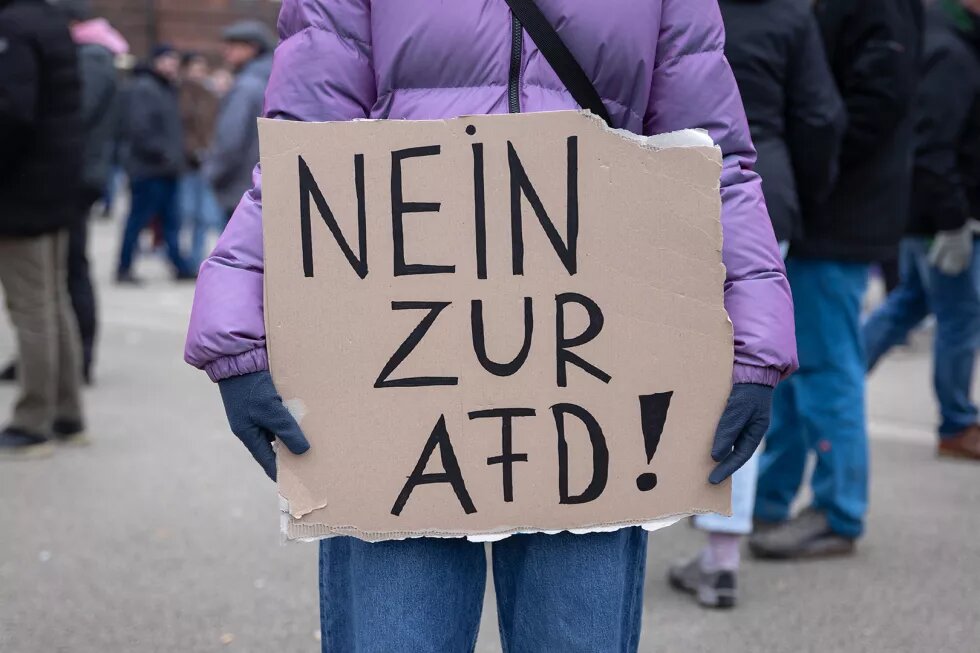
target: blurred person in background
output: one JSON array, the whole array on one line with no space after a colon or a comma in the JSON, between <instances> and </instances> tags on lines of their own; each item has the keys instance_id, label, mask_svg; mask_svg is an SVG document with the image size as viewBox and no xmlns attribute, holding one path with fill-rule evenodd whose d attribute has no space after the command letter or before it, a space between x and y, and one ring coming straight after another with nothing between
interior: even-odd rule
<instances>
[{"instance_id":1,"label":"blurred person in background","mask_svg":"<svg viewBox=\"0 0 980 653\"><path fill-rule=\"evenodd\" d=\"M113 57L128 51L128 42L103 18L94 18L88 0L60 0L57 4L67 14L72 38L77 45L81 88L81 125L84 141L82 176L77 205L78 218L69 228L67 270L68 288L81 339L83 359L83 377L86 383L91 383L97 325L96 299L91 279L87 252L89 215L93 205L102 196L110 175L118 113L118 87ZM13 380L16 376L16 365L12 362L0 375L3 380Z\"/></svg>"},{"instance_id":2,"label":"blurred person in background","mask_svg":"<svg viewBox=\"0 0 980 653\"><path fill-rule=\"evenodd\" d=\"M754 517L768 526L750 537L750 551L762 558L800 558L850 554L862 533L868 502L868 447L865 410L865 359L859 319L871 263L893 257L907 221L913 136L912 108L921 47L923 12L920 0L817 0L815 8L830 66L847 109L848 125L841 152L838 181L829 197L804 214L803 232L792 241L786 269L794 295L800 370L777 389L773 406L773 418L761 459ZM801 486L810 450L817 455L812 478L813 504L799 515L790 519L790 508Z\"/></svg>"},{"instance_id":3,"label":"blurred person in background","mask_svg":"<svg viewBox=\"0 0 980 653\"><path fill-rule=\"evenodd\" d=\"M78 332L67 289L68 231L79 218L78 206L84 139L80 117L81 103L77 53L63 11L42 0L0 0L0 255L0 279L15 332L20 359L20 393L9 425L0 432L0 458L21 458L52 453L51 437L63 441L80 440L84 428L81 392L81 359Z\"/></svg>"},{"instance_id":4,"label":"blurred person in background","mask_svg":"<svg viewBox=\"0 0 980 653\"><path fill-rule=\"evenodd\" d=\"M841 143L846 125L846 114L825 55L818 26L809 0L720 0L726 31L726 54L738 82L758 157L755 168L762 180L762 188L774 230L783 251L804 233L804 214L829 195L835 179ZM758 453L732 477L732 517L713 514L695 516L694 527L706 532L706 546L693 557L670 568L668 578L674 588L692 593L704 607L732 607L736 601L741 538L751 533L759 457Z\"/></svg>"},{"instance_id":5,"label":"blurred person in background","mask_svg":"<svg viewBox=\"0 0 980 653\"><path fill-rule=\"evenodd\" d=\"M916 135L912 213L909 235L902 243L900 285L870 317L863 328L869 370L890 348L902 342L931 312L937 318L934 342L934 386L942 418L939 430L938 455L980 460L980 429L977 405L970 399L977 350L980 346L980 196L980 0L943 0L930 10L922 78L915 109Z\"/></svg>"},{"instance_id":6,"label":"blurred person in background","mask_svg":"<svg viewBox=\"0 0 980 653\"><path fill-rule=\"evenodd\" d=\"M212 88L209 63L202 54L190 52L183 55L179 97L184 139L184 146L188 167L180 182L180 203L182 224L191 231L191 245L187 256L188 264L196 268L204 260L208 231L220 231L225 221L210 186L200 170L207 150L211 143L220 99Z\"/></svg>"},{"instance_id":7,"label":"blurred person in background","mask_svg":"<svg viewBox=\"0 0 980 653\"><path fill-rule=\"evenodd\" d=\"M259 158L257 120L262 114L265 90L272 68L272 51L276 43L276 37L266 25L258 21L246 20L231 25L223 32L225 61L234 73L235 77L232 87L221 101L214 137L203 167L204 175L213 188L226 219L230 217L244 194L252 185L252 171Z\"/></svg>"},{"instance_id":8,"label":"blurred person in background","mask_svg":"<svg viewBox=\"0 0 980 653\"><path fill-rule=\"evenodd\" d=\"M180 63L179 53L170 45L159 45L154 48L149 64L137 67L126 95L126 171L130 179L131 193L131 209L124 229L116 277L117 282L125 284L139 284L132 272L133 261L137 251L140 234L155 217L159 219L168 254L176 280L193 279L196 275L181 253L178 181L185 168L184 140L177 91Z\"/></svg>"}]
</instances>

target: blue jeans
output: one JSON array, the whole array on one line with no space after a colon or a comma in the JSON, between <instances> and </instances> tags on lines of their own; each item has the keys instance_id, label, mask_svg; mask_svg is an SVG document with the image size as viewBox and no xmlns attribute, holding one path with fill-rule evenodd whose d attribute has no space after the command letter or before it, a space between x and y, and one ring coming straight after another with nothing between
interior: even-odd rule
<instances>
[{"instance_id":1,"label":"blue jeans","mask_svg":"<svg viewBox=\"0 0 980 653\"><path fill-rule=\"evenodd\" d=\"M118 269L118 273L125 274L130 271L138 243L140 234L150 223L155 216L160 220L169 258L178 273L188 273L189 267L181 255L179 239L180 229L180 219L177 202L177 179L169 177L155 177L131 180L132 199L130 212L124 230Z\"/></svg>"},{"instance_id":2,"label":"blue jeans","mask_svg":"<svg viewBox=\"0 0 980 653\"><path fill-rule=\"evenodd\" d=\"M224 224L224 215L209 184L200 172L192 172L183 176L180 181L180 212L182 225L191 229L191 243L188 258L190 266L198 267L204 259L207 234L211 231L220 232Z\"/></svg>"},{"instance_id":3,"label":"blue jeans","mask_svg":"<svg viewBox=\"0 0 980 653\"><path fill-rule=\"evenodd\" d=\"M323 653L463 653L473 651L479 628L488 568L483 544L460 539L423 538L369 544L352 538L338 537L320 542L320 579L322 646ZM641 528L627 528L612 533L516 535L492 544L492 564L503 653L580 652L637 652L641 619L647 534Z\"/></svg>"},{"instance_id":4,"label":"blue jeans","mask_svg":"<svg viewBox=\"0 0 980 653\"><path fill-rule=\"evenodd\" d=\"M942 416L939 432L941 437L954 435L978 421L978 408L970 399L977 350L980 346L980 243L976 241L971 266L959 276L946 276L928 263L929 241L922 238L908 238L902 242L900 261L900 284L866 322L863 329L868 369L872 369L890 348L905 341L908 334L930 313L936 316L933 381Z\"/></svg>"},{"instance_id":5,"label":"blue jeans","mask_svg":"<svg viewBox=\"0 0 980 653\"><path fill-rule=\"evenodd\" d=\"M868 449L865 412L865 360L860 330L861 302L866 289L869 266L865 264L791 258L787 261L787 272L794 298L800 370L777 387L774 396L772 421L760 462L760 474L755 506L755 516L766 521L784 521L801 484L809 451L815 451L817 461L812 480L815 507L825 512L832 530L846 537L857 537L861 534L868 500Z\"/></svg>"}]
</instances>

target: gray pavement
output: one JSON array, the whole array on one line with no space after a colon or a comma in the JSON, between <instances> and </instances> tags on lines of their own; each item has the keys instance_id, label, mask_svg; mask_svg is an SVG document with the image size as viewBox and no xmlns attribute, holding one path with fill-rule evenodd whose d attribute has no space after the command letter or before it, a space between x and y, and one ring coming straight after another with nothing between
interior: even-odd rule
<instances>
[{"instance_id":1,"label":"gray pavement","mask_svg":"<svg viewBox=\"0 0 980 653\"><path fill-rule=\"evenodd\" d=\"M53 459L0 465L0 653L57 652L297 652L318 650L316 548L312 545L279 545L276 492L227 429L216 390L204 375L187 367L180 359L192 288L170 284L159 261L143 260L139 271L151 282L143 289L120 289L107 284L115 253L117 225L99 222L93 238L104 326L96 386L87 392L92 447L59 450ZM799 564L747 563L742 574L743 604L733 612L708 613L668 589L662 579L670 561L700 545L698 534L680 524L650 536L642 651L910 651L980 651L980 466L936 460L932 432L936 411L929 387L928 333L923 335L886 361L872 378L869 401L873 441L872 507L865 539L853 559ZM489 592L478 652L500 651ZM0 319L0 360L13 352L10 327ZM14 398L11 387L0 387L0 411Z\"/></svg>"}]
</instances>

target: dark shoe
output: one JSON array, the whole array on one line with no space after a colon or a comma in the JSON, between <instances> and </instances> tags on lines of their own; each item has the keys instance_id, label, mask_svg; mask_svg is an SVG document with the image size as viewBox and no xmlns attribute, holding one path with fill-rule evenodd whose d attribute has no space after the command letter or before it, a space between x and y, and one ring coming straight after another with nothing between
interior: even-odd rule
<instances>
[{"instance_id":1,"label":"dark shoe","mask_svg":"<svg viewBox=\"0 0 980 653\"><path fill-rule=\"evenodd\" d=\"M84 423L78 420L56 420L52 427L52 432L54 436L54 440L57 444L79 446L87 445L90 443L85 434L85 428Z\"/></svg>"},{"instance_id":2,"label":"dark shoe","mask_svg":"<svg viewBox=\"0 0 980 653\"><path fill-rule=\"evenodd\" d=\"M130 272L118 272L116 276L116 283L120 285L138 286L142 286L142 281L137 278Z\"/></svg>"},{"instance_id":3,"label":"dark shoe","mask_svg":"<svg viewBox=\"0 0 980 653\"><path fill-rule=\"evenodd\" d=\"M688 561L676 564L670 567L668 574L668 581L674 589L694 595L701 606L712 608L731 608L735 606L737 599L737 573L729 570L722 570L714 572L706 572L701 565L701 556L699 554Z\"/></svg>"},{"instance_id":4,"label":"dark shoe","mask_svg":"<svg viewBox=\"0 0 980 653\"><path fill-rule=\"evenodd\" d=\"M973 425L950 437L942 438L938 446L937 453L939 457L944 457L964 459L980 461L980 425Z\"/></svg>"},{"instance_id":5,"label":"dark shoe","mask_svg":"<svg viewBox=\"0 0 980 653\"><path fill-rule=\"evenodd\" d=\"M34 459L50 456L54 450L53 445L46 437L11 427L0 432L0 460Z\"/></svg>"},{"instance_id":6,"label":"dark shoe","mask_svg":"<svg viewBox=\"0 0 980 653\"><path fill-rule=\"evenodd\" d=\"M17 380L17 374L16 363L12 362L0 372L0 382L12 382Z\"/></svg>"},{"instance_id":7,"label":"dark shoe","mask_svg":"<svg viewBox=\"0 0 980 653\"><path fill-rule=\"evenodd\" d=\"M754 556L764 559L789 559L816 558L849 555L855 551L855 539L842 536L831 529L824 513L810 507L796 517L766 531L753 534L749 540L749 549Z\"/></svg>"}]
</instances>

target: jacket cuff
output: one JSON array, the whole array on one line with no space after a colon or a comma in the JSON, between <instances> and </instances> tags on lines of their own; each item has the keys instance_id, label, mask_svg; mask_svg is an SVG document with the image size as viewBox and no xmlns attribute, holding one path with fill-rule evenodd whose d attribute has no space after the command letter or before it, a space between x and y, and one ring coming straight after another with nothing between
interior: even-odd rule
<instances>
[{"instance_id":1,"label":"jacket cuff","mask_svg":"<svg viewBox=\"0 0 980 653\"><path fill-rule=\"evenodd\" d=\"M738 363L735 363L733 370L733 384L743 383L765 385L771 387L775 387L778 383L782 375L779 369L772 367L762 367Z\"/></svg>"},{"instance_id":2,"label":"jacket cuff","mask_svg":"<svg viewBox=\"0 0 980 653\"><path fill-rule=\"evenodd\" d=\"M231 377L269 370L267 350L264 346L236 355L223 357L210 362L203 368L213 382L217 382Z\"/></svg>"}]
</instances>

